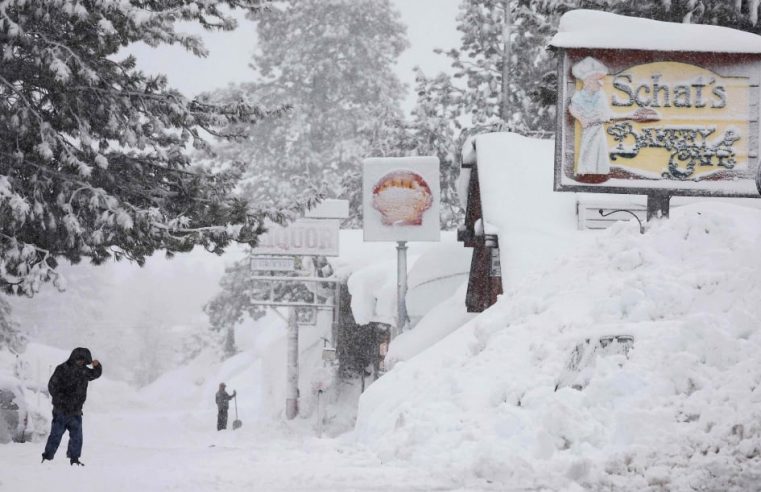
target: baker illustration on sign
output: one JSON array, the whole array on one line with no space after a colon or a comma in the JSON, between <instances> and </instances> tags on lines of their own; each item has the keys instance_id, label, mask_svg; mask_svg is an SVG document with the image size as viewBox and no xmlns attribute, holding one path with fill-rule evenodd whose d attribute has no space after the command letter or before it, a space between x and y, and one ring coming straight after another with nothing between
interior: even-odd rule
<instances>
[{"instance_id":1,"label":"baker illustration on sign","mask_svg":"<svg viewBox=\"0 0 761 492\"><path fill-rule=\"evenodd\" d=\"M572 96L568 111L580 124L582 128L580 144L577 153L577 164L575 172L575 180L590 183L599 183L607 180L610 170L610 161L604 124L613 121L633 120L641 122L656 121L660 118L655 110L648 108L639 108L629 115L615 117L611 111L605 93L602 89L603 80L608 74L608 68L596 58L587 57L574 65L571 70L574 77L583 82L583 88Z\"/></svg>"}]
</instances>

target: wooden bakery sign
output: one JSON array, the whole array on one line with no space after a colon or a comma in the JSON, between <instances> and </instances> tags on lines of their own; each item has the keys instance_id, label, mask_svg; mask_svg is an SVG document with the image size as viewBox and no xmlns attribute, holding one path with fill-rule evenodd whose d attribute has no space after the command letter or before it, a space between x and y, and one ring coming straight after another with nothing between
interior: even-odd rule
<instances>
[{"instance_id":1,"label":"wooden bakery sign","mask_svg":"<svg viewBox=\"0 0 761 492\"><path fill-rule=\"evenodd\" d=\"M561 52L559 72L558 128L556 150L555 189L559 191L580 191L647 194L664 192L671 195L758 196L761 184L758 174L759 162L759 72L761 68L759 55L639 51L595 49L566 49Z\"/></svg>"}]
</instances>

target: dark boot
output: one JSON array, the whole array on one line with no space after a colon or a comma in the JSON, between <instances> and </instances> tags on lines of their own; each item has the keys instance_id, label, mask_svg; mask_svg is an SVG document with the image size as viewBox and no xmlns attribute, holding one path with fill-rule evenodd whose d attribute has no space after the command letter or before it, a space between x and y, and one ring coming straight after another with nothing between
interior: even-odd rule
<instances>
[{"instance_id":1,"label":"dark boot","mask_svg":"<svg viewBox=\"0 0 761 492\"><path fill-rule=\"evenodd\" d=\"M85 466L84 463L80 462L78 458L71 458L70 461L70 465L75 465L75 464L79 466Z\"/></svg>"},{"instance_id":2,"label":"dark boot","mask_svg":"<svg viewBox=\"0 0 761 492\"><path fill-rule=\"evenodd\" d=\"M52 457L48 457L45 453L42 453L42 459L41 463L43 463L47 460L52 460Z\"/></svg>"}]
</instances>

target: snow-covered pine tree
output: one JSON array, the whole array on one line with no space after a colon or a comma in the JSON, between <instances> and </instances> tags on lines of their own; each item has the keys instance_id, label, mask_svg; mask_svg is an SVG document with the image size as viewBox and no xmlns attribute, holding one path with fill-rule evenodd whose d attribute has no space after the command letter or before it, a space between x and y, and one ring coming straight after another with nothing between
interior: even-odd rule
<instances>
[{"instance_id":1,"label":"snow-covered pine tree","mask_svg":"<svg viewBox=\"0 0 761 492\"><path fill-rule=\"evenodd\" d=\"M462 144L469 135L493 129L510 129L524 133L545 135L554 130L556 95L556 60L546 49L549 39L556 31L560 15L573 8L587 8L610 10L623 0L462 0L457 25L461 35L460 47L449 51L435 50L451 58L452 73L428 77L419 71L416 78L417 105L414 111L407 142L417 154L436 153L442 162L443 224L458 223L461 210L453 187L459 170L459 156Z\"/></svg>"},{"instance_id":2,"label":"snow-covered pine tree","mask_svg":"<svg viewBox=\"0 0 761 492\"><path fill-rule=\"evenodd\" d=\"M434 154L440 158L442 173L442 226L451 227L459 223L462 211L455 190L455 183L459 170L459 155L466 136L488 128L510 128L517 131L550 131L554 125L554 98L547 98L547 85L552 85L555 70L554 61L544 48L561 12L577 4L568 0L462 0L457 27L461 35L461 47L447 51L435 50L451 59L452 73L428 77L419 70L416 76L417 102L409 128L407 144L419 155Z\"/></svg>"},{"instance_id":3,"label":"snow-covered pine tree","mask_svg":"<svg viewBox=\"0 0 761 492\"><path fill-rule=\"evenodd\" d=\"M346 189L346 178L355 185L361 159L371 155L387 155L397 150L388 142L402 118L400 104L404 89L393 70L393 64L407 45L404 26L389 0L289 0L282 2L262 16L258 26L257 50L252 63L256 80L215 93L212 98L219 101L240 98L266 106L286 102L294 109L271 125L236 125L232 130L247 133L247 139L224 144L219 152L222 160L249 165L244 187L248 196L265 197L276 207L308 192L319 192L329 197L353 198L357 189ZM356 224L359 201L353 201L352 215Z\"/></svg>"},{"instance_id":4,"label":"snow-covered pine tree","mask_svg":"<svg viewBox=\"0 0 761 492\"><path fill-rule=\"evenodd\" d=\"M412 112L412 120L408 126L407 145L419 155L436 155L440 162L440 175L441 203L440 221L442 229L453 229L462 223L463 210L456 193L456 181L459 171L459 161L456 150L462 146L460 130L461 130L459 109L463 93L454 87L450 78L443 74L429 80L421 71L417 69L416 78L417 103Z\"/></svg>"},{"instance_id":5,"label":"snow-covered pine tree","mask_svg":"<svg viewBox=\"0 0 761 492\"><path fill-rule=\"evenodd\" d=\"M642 0L644 1L622 3L617 9L618 13L666 21L699 24L708 24L719 25L761 34L761 25L758 20L761 12L761 0Z\"/></svg>"},{"instance_id":6,"label":"snow-covered pine tree","mask_svg":"<svg viewBox=\"0 0 761 492\"><path fill-rule=\"evenodd\" d=\"M549 2L541 0L462 0L457 28L461 35L461 47L446 52L452 63L454 83L460 93L459 103L461 115L471 121L465 121L465 125L482 125L500 121L512 128L519 130L550 130L554 124L552 108L534 105L532 96L539 81L551 64L550 56L545 50L547 39L552 35L558 11L568 2Z\"/></svg>"},{"instance_id":7,"label":"snow-covered pine tree","mask_svg":"<svg viewBox=\"0 0 761 492\"><path fill-rule=\"evenodd\" d=\"M267 212L231 195L240 170L213 172L193 166L186 150L191 146L204 149L208 135L229 136L217 130L233 122L255 122L271 114L260 107L239 102L219 105L200 99L189 100L168 86L164 75L150 76L136 69L136 59L119 55L119 49L136 42L180 45L199 57L206 54L200 38L175 31L177 21L196 22L208 29L229 30L236 26L229 9L241 8L258 15L268 0L197 0L100 2L85 0L60 0L48 1L4 0L0 2L0 45L3 59L0 65L0 288L8 292L34 294L44 281L57 280L56 265L61 256L75 263L86 257L97 264L111 258L129 258L140 263L157 249L165 249L168 254L188 250L198 243L217 253L231 241L255 241Z\"/></svg>"},{"instance_id":8,"label":"snow-covered pine tree","mask_svg":"<svg viewBox=\"0 0 761 492\"><path fill-rule=\"evenodd\" d=\"M220 281L220 292L203 307L209 319L211 331L222 335L222 353L228 357L235 354L234 327L242 321L246 315L255 320L263 316L265 308L249 301L264 300L268 297L269 284L251 279L250 259L246 258L225 268L225 274Z\"/></svg>"},{"instance_id":9,"label":"snow-covered pine tree","mask_svg":"<svg viewBox=\"0 0 761 492\"><path fill-rule=\"evenodd\" d=\"M609 11L624 0L462 0L457 26L461 36L460 47L448 51L436 50L451 59L452 75L441 74L429 79L421 74L418 78L418 95L422 97L420 103L430 106L436 98L449 101L456 109L447 109L448 113L457 115L456 121L465 129L496 126L526 133L545 133L554 131L555 111L553 89L556 67L556 60L546 49L549 40L556 31L560 15L573 8L590 8Z\"/></svg>"}]
</instances>

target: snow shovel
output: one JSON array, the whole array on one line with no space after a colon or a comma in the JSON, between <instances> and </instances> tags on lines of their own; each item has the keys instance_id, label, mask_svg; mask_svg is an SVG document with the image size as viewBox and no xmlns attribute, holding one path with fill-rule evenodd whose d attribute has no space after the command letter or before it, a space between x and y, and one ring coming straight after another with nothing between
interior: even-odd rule
<instances>
[{"instance_id":1,"label":"snow shovel","mask_svg":"<svg viewBox=\"0 0 761 492\"><path fill-rule=\"evenodd\" d=\"M235 407L236 417L232 424L233 431L241 427L242 425L242 421L238 419L237 402L237 394L234 399L235 401Z\"/></svg>"}]
</instances>

